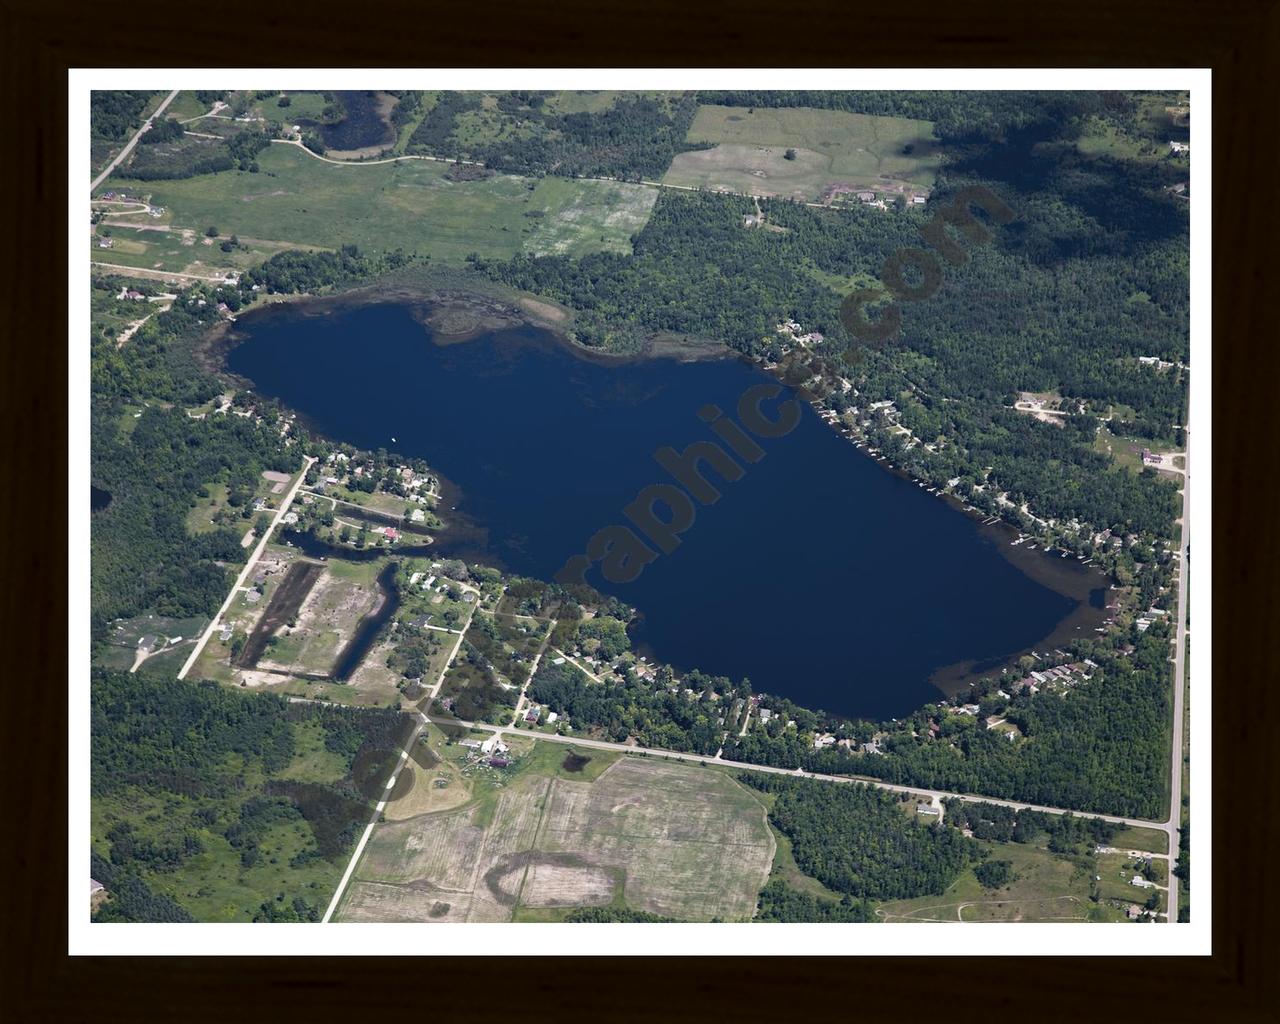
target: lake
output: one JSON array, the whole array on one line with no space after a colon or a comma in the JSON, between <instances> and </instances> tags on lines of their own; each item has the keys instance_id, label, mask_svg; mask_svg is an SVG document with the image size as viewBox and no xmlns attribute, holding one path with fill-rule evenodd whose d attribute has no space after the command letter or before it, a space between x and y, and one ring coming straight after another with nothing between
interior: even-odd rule
<instances>
[{"instance_id":1,"label":"lake","mask_svg":"<svg viewBox=\"0 0 1280 1024\"><path fill-rule=\"evenodd\" d=\"M802 405L798 426L783 437L758 440L765 454L732 483L706 473L724 497L698 511L672 553L659 555L632 583L609 583L594 569L587 581L637 607L644 618L635 633L645 652L676 667L751 679L755 690L778 694L809 707L874 719L902 716L1029 650L1050 648L1101 623L1105 579L1072 559L1011 547L1012 530L981 524L863 454ZM710 403L733 415L744 392L773 378L733 357L692 362L585 358L560 337L531 326L482 333L471 340L442 344L403 302L345 308L293 305L249 314L236 327L243 340L227 357L228 368L298 412L322 435L367 449L384 448L423 458L448 481L439 513L454 524L439 535L435 553L488 561L513 572L548 580L604 526L629 523L622 511L646 485L674 482L653 456L664 445L678 450L715 436L697 414Z\"/></svg>"}]
</instances>

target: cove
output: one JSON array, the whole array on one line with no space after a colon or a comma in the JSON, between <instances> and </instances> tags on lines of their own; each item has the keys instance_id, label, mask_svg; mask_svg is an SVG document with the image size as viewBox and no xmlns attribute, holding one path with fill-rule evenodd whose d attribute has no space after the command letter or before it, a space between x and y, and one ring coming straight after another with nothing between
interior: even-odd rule
<instances>
[{"instance_id":1,"label":"cove","mask_svg":"<svg viewBox=\"0 0 1280 1024\"><path fill-rule=\"evenodd\" d=\"M593 571L588 581L641 610L638 639L651 655L676 667L751 679L753 687L811 707L874 720L902 716L1023 653L1063 642L1102 621L1103 576L1070 560L1010 547L1011 530L986 527L877 463L833 432L803 402L800 424L784 437L759 441L766 454L733 483L706 473L724 497L699 509L678 547L649 565L631 584L610 584ZM287 305L242 317L226 367L296 411L322 435L371 450L382 448L423 458L449 482L439 513L453 524L437 537L434 553L488 561L512 572L548 580L603 526L628 523L622 511L646 485L674 482L652 456L661 447L716 439L697 412L710 403L732 414L745 390L773 378L742 360L590 359L553 333L530 326L485 331L461 343L434 336L407 301L348 307Z\"/></svg>"}]
</instances>

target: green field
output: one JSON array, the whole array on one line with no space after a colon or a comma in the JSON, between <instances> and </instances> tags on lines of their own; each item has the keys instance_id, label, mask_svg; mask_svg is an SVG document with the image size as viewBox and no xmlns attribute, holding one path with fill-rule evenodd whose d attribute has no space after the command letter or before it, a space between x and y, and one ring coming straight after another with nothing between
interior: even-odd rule
<instances>
[{"instance_id":1,"label":"green field","mask_svg":"<svg viewBox=\"0 0 1280 1024\"><path fill-rule=\"evenodd\" d=\"M1078 863L1038 847L1014 843L982 843L993 859L1011 861L1015 877L1007 886L989 891L979 883L972 868L968 868L940 896L927 896L883 903L876 911L878 919L893 922L944 921L953 922L1009 921L1026 922L1073 921L1113 921L1122 919L1122 915L1110 906L1090 902L1089 871Z\"/></svg>"},{"instance_id":2,"label":"green field","mask_svg":"<svg viewBox=\"0 0 1280 1024\"><path fill-rule=\"evenodd\" d=\"M509 782L486 792L459 809L381 825L376 829L338 916L347 921L492 921L555 919L572 906L623 906L684 920L750 919L776 848L756 797L724 774L693 766L636 758L592 758L579 775L563 769L568 747L541 742L520 758ZM597 759L607 768L596 776Z\"/></svg>"},{"instance_id":3,"label":"green field","mask_svg":"<svg viewBox=\"0 0 1280 1024\"><path fill-rule=\"evenodd\" d=\"M153 205L166 207L176 227L195 229L199 238L209 224L218 227L222 235L261 240L260 245L335 248L351 242L368 251L404 250L458 263L471 253L490 258L505 258L522 251L580 253L603 250L630 252L630 237L644 226L655 199L652 189L619 183L548 178L537 180L497 175L479 181L450 182L447 164L425 160L341 165L323 162L295 145L275 144L259 156L260 173L230 171L179 180L148 182L112 179L109 187L149 196ZM96 250L97 258L112 263L114 250ZM213 246L208 258L224 256Z\"/></svg>"},{"instance_id":4,"label":"green field","mask_svg":"<svg viewBox=\"0 0 1280 1024\"><path fill-rule=\"evenodd\" d=\"M805 108L752 108L701 106L689 130L687 141L713 143L715 148L678 153L663 180L667 184L818 201L832 185L899 194L927 193L942 162L930 122ZM794 160L785 159L787 149L795 150Z\"/></svg>"}]
</instances>

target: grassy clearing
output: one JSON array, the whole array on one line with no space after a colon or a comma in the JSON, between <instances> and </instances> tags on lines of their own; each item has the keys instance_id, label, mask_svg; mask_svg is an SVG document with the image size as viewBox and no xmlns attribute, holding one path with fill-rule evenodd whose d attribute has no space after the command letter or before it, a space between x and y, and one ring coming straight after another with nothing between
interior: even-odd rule
<instances>
[{"instance_id":1,"label":"grassy clearing","mask_svg":"<svg viewBox=\"0 0 1280 1024\"><path fill-rule=\"evenodd\" d=\"M1168 842L1166 834L1162 831L1156 829L1133 827L1126 827L1119 831L1108 844L1116 849L1125 850L1131 849L1163 854L1168 854Z\"/></svg>"},{"instance_id":2,"label":"grassy clearing","mask_svg":"<svg viewBox=\"0 0 1280 1024\"><path fill-rule=\"evenodd\" d=\"M111 187L151 196L152 204L166 207L177 224L200 231L213 224L223 233L303 247L335 248L351 242L370 252L402 249L456 264L472 253L491 258L511 257L535 240L537 245L575 254L603 249L630 251L630 237L644 225L654 198L643 186L555 179L533 180L497 175L478 181L454 182L447 179L448 164L422 160L343 166L318 160L298 147L276 143L258 157L261 173L231 171L174 181L138 182L112 179Z\"/></svg>"},{"instance_id":3,"label":"grassy clearing","mask_svg":"<svg viewBox=\"0 0 1280 1024\"><path fill-rule=\"evenodd\" d=\"M595 251L631 252L630 237L643 229L657 199L657 190L616 182L577 180L548 177L540 181L533 197L548 208L559 211L553 216L529 217L534 227L525 242L525 250L536 255L566 255L576 257Z\"/></svg>"},{"instance_id":4,"label":"grassy clearing","mask_svg":"<svg viewBox=\"0 0 1280 1024\"><path fill-rule=\"evenodd\" d=\"M489 782L464 808L409 821L379 825L339 915L343 920L560 920L572 907L617 904L686 920L749 919L776 849L759 800L725 774L687 765L589 753L593 760L578 774L562 768L568 749L559 744L535 744L506 783ZM463 753L456 745L440 751L447 760Z\"/></svg>"},{"instance_id":5,"label":"grassy clearing","mask_svg":"<svg viewBox=\"0 0 1280 1024\"><path fill-rule=\"evenodd\" d=\"M1120 920L1120 915L1112 908L1090 902L1089 870L1069 859L1053 854L1043 848L1016 844L984 843L992 858L1011 861L1015 877L1008 885L996 890L987 890L978 881L972 869L966 869L942 895L887 902L878 907L877 914L882 920L894 922L931 921L969 922L982 921L1019 921L1023 922Z\"/></svg>"},{"instance_id":6,"label":"grassy clearing","mask_svg":"<svg viewBox=\"0 0 1280 1024\"><path fill-rule=\"evenodd\" d=\"M830 184L880 191L928 192L942 163L930 122L803 108L749 108L701 106L687 134L688 141L716 143L714 148L677 154L663 183L817 201ZM787 150L794 150L793 159L786 159Z\"/></svg>"}]
</instances>

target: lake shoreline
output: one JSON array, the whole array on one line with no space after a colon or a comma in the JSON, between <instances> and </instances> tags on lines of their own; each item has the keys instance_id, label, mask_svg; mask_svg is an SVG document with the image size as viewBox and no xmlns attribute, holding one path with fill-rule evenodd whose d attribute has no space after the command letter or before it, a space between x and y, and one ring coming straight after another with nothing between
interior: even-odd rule
<instances>
[{"instance_id":1,"label":"lake shoreline","mask_svg":"<svg viewBox=\"0 0 1280 1024\"><path fill-rule=\"evenodd\" d=\"M613 352L585 345L571 337L573 311L542 297L517 292L482 280L397 281L393 278L361 282L330 294L269 295L231 321L212 325L195 347L195 357L207 369L243 381L225 365L229 352L247 339L247 328L260 325L265 319L291 311L306 316L324 316L369 305L402 303L412 308L416 319L431 331L434 344L464 344L495 330L511 329L526 325L548 332L576 358L602 365L623 365L660 359L688 362L747 358L719 341L658 331L649 337L642 352Z\"/></svg>"}]
</instances>

